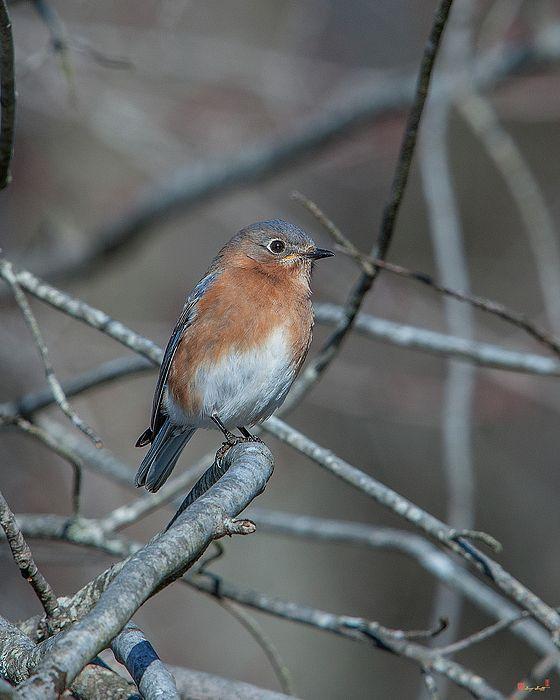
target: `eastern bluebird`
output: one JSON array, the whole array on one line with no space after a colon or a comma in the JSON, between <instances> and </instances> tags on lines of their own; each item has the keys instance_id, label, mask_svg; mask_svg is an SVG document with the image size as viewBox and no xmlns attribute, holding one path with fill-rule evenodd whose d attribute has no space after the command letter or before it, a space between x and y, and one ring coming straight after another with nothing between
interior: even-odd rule
<instances>
[{"instance_id":1,"label":"eastern bluebird","mask_svg":"<svg viewBox=\"0 0 560 700\"><path fill-rule=\"evenodd\" d=\"M183 448L198 428L220 428L229 443L253 439L247 429L270 416L283 402L304 361L311 341L313 321L310 285L311 271L315 260L333 255L330 251L318 248L308 234L297 226L281 220L254 223L240 231L218 252L207 273L188 297L166 348L154 395L150 427L138 438L137 446L151 445L137 472L135 484L155 493L165 482L175 465ZM244 438L235 437L230 431L237 426Z\"/></svg>"}]
</instances>

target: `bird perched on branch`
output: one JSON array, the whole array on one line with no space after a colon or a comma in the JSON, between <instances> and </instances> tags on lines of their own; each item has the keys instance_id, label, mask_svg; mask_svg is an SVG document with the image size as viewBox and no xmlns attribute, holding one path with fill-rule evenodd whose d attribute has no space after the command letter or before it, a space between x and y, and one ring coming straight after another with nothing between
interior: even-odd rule
<instances>
[{"instance_id":1,"label":"bird perched on branch","mask_svg":"<svg viewBox=\"0 0 560 700\"><path fill-rule=\"evenodd\" d=\"M154 395L150 427L138 438L137 447L151 445L137 472L136 484L154 492L166 481L186 444L198 428L218 428L225 435L227 445L256 439L246 429L270 416L283 402L304 361L311 341L313 321L310 280L314 260L334 255L330 251L318 248L308 234L297 226L281 220L254 223L237 233L218 253L206 274L189 295L166 348ZM237 426L242 436L231 433Z\"/></svg>"}]
</instances>

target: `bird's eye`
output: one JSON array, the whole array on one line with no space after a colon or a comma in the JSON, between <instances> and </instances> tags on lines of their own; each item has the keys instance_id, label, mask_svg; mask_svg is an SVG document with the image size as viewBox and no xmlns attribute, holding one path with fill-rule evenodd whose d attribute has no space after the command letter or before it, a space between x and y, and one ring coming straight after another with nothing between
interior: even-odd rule
<instances>
[{"instance_id":1,"label":"bird's eye","mask_svg":"<svg viewBox=\"0 0 560 700\"><path fill-rule=\"evenodd\" d=\"M286 246L284 242L282 240L274 239L268 244L268 247L270 251L276 254L282 253L285 250Z\"/></svg>"}]
</instances>

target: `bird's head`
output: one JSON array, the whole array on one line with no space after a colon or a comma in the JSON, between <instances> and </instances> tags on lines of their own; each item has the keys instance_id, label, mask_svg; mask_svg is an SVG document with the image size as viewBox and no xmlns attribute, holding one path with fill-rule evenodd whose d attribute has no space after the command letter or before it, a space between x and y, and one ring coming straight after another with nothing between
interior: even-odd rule
<instances>
[{"instance_id":1,"label":"bird's head","mask_svg":"<svg viewBox=\"0 0 560 700\"><path fill-rule=\"evenodd\" d=\"M226 247L228 256L235 257L239 263L243 264L243 257L271 272L290 269L297 270L308 274L311 270L314 261L335 255L331 251L317 247L312 238L300 227L282 220L271 220L255 223L241 230L230 242Z\"/></svg>"}]
</instances>

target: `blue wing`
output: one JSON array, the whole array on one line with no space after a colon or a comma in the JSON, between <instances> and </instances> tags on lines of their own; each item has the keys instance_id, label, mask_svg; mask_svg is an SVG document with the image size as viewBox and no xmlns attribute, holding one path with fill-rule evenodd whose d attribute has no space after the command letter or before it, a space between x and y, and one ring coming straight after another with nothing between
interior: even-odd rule
<instances>
[{"instance_id":1,"label":"blue wing","mask_svg":"<svg viewBox=\"0 0 560 700\"><path fill-rule=\"evenodd\" d=\"M217 272L210 272L199 282L188 297L168 343L165 351L157 382L153 400L150 427L138 439L137 446L142 446L151 443L164 421L165 417L161 409L166 384L173 358L185 331L192 323L196 316L196 307L199 300L217 277Z\"/></svg>"}]
</instances>

